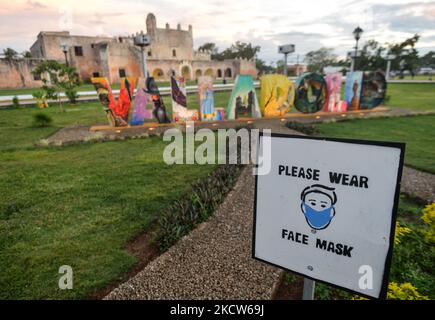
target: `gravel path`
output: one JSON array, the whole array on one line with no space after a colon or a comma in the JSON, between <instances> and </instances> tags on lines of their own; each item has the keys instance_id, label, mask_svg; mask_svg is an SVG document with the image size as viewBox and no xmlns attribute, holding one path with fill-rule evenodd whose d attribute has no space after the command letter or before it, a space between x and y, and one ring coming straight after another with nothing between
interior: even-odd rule
<instances>
[{"instance_id":1,"label":"gravel path","mask_svg":"<svg viewBox=\"0 0 435 320\"><path fill-rule=\"evenodd\" d=\"M432 203L435 202L435 175L430 173L423 172L409 167L404 167L402 179L401 191L407 194L425 201L428 203Z\"/></svg>"},{"instance_id":2,"label":"gravel path","mask_svg":"<svg viewBox=\"0 0 435 320\"><path fill-rule=\"evenodd\" d=\"M154 260L135 276L110 293L105 299L270 299L280 276L280 270L252 259L251 254L251 245L254 190L254 177L252 173L252 167L248 166L242 172L233 190L229 194L224 202L212 217L181 240L168 251Z\"/></svg>"}]
</instances>

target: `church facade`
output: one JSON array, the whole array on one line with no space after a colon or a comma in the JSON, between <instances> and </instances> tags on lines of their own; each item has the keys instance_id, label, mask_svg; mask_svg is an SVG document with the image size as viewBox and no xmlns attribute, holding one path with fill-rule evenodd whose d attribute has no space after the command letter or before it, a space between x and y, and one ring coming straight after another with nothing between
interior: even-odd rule
<instances>
[{"instance_id":1,"label":"church facade","mask_svg":"<svg viewBox=\"0 0 435 320\"><path fill-rule=\"evenodd\" d=\"M34 60L55 60L64 62L66 57L69 64L77 69L81 78L85 81L94 76L103 76L108 78L111 83L118 83L121 77L130 76L139 77L144 75L141 66L140 49L133 44L133 35L126 37L75 36L64 30L64 32L40 32L35 43L31 46L30 51ZM155 14L149 13L146 19L146 32L151 40L151 45L145 48L148 73L157 80L169 80L170 75L182 76L189 80L194 80L203 75L208 75L218 79L232 79L238 74L250 74L256 78L257 72L255 65L255 60L238 59L218 61L212 60L210 52L194 49L193 30L191 25L184 31L179 24L173 30L168 23L162 28L158 28ZM60 47L66 44L68 49L66 56ZM34 79L29 79L29 83L35 84Z\"/></svg>"}]
</instances>

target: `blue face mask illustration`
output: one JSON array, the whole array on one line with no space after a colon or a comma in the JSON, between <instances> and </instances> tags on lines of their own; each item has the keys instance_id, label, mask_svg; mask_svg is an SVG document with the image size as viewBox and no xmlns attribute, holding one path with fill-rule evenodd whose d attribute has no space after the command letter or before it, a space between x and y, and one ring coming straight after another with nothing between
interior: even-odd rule
<instances>
[{"instance_id":1,"label":"blue face mask illustration","mask_svg":"<svg viewBox=\"0 0 435 320\"><path fill-rule=\"evenodd\" d=\"M307 204L306 203L302 203L302 208L305 216L309 225L314 229L318 230L326 228L329 224L334 216L335 212L335 211L334 207L329 207L323 210L319 211L312 208Z\"/></svg>"}]
</instances>

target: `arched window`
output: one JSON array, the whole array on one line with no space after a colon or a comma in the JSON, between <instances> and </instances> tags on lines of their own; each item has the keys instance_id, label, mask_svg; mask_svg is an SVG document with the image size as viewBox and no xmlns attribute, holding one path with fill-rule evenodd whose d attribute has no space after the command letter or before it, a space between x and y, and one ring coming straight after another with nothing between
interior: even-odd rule
<instances>
[{"instance_id":1,"label":"arched window","mask_svg":"<svg viewBox=\"0 0 435 320\"><path fill-rule=\"evenodd\" d=\"M225 77L232 78L232 72L231 68L227 68L225 71Z\"/></svg>"},{"instance_id":2,"label":"arched window","mask_svg":"<svg viewBox=\"0 0 435 320\"><path fill-rule=\"evenodd\" d=\"M213 76L213 69L209 68L205 71L204 75L205 73L205 76Z\"/></svg>"},{"instance_id":3,"label":"arched window","mask_svg":"<svg viewBox=\"0 0 435 320\"><path fill-rule=\"evenodd\" d=\"M218 78L222 78L222 71L223 70L219 69L217 71L217 76Z\"/></svg>"},{"instance_id":4,"label":"arched window","mask_svg":"<svg viewBox=\"0 0 435 320\"><path fill-rule=\"evenodd\" d=\"M158 68L156 70L155 68L152 74L153 78L156 80L161 80L164 74L162 69Z\"/></svg>"},{"instance_id":5,"label":"arched window","mask_svg":"<svg viewBox=\"0 0 435 320\"><path fill-rule=\"evenodd\" d=\"M185 80L190 80L190 68L187 66L183 66L181 71L182 77L184 77Z\"/></svg>"},{"instance_id":6,"label":"arched window","mask_svg":"<svg viewBox=\"0 0 435 320\"><path fill-rule=\"evenodd\" d=\"M202 76L202 71L199 69L197 69L195 73L195 75L196 79L197 79Z\"/></svg>"},{"instance_id":7,"label":"arched window","mask_svg":"<svg viewBox=\"0 0 435 320\"><path fill-rule=\"evenodd\" d=\"M176 57L176 49L173 49L172 52L172 56L175 57Z\"/></svg>"}]
</instances>

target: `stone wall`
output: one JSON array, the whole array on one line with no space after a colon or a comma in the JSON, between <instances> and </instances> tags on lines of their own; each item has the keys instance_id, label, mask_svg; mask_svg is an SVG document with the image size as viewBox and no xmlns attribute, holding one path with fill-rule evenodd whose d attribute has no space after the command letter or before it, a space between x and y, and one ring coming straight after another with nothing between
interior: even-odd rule
<instances>
[{"instance_id":1,"label":"stone wall","mask_svg":"<svg viewBox=\"0 0 435 320\"><path fill-rule=\"evenodd\" d=\"M76 46L82 47L83 51L83 58L88 59L92 59L94 54L93 45L100 42L110 42L117 41L117 38L105 37L81 36L71 35L66 31L64 32L40 32L35 43L31 46L30 51L33 58L44 58L50 60L55 60L64 61L65 59L64 54L61 48L61 44L69 45L68 60L72 60L79 57L75 55L74 48Z\"/></svg>"},{"instance_id":2,"label":"stone wall","mask_svg":"<svg viewBox=\"0 0 435 320\"><path fill-rule=\"evenodd\" d=\"M178 24L177 29L171 29L168 23L165 28L157 28L157 23L154 14L149 13L146 20L147 33L151 39L151 44L147 49L149 59L172 60L188 60L192 61L194 57L192 27L189 26L188 30L182 30L180 24Z\"/></svg>"},{"instance_id":3,"label":"stone wall","mask_svg":"<svg viewBox=\"0 0 435 320\"><path fill-rule=\"evenodd\" d=\"M14 88L35 87L39 87L42 85L42 81L38 80L35 80L31 72L35 69L37 65L41 60L37 59L8 59L4 58L0 60L0 88Z\"/></svg>"},{"instance_id":4,"label":"stone wall","mask_svg":"<svg viewBox=\"0 0 435 320\"><path fill-rule=\"evenodd\" d=\"M103 73L104 76L108 76L110 83L120 83L120 69L124 70L126 76L130 76L139 77L143 76L142 68L141 66L140 49L127 43L119 43L113 42L108 44L108 50L107 54L108 58L108 64L107 66L109 73Z\"/></svg>"}]
</instances>

